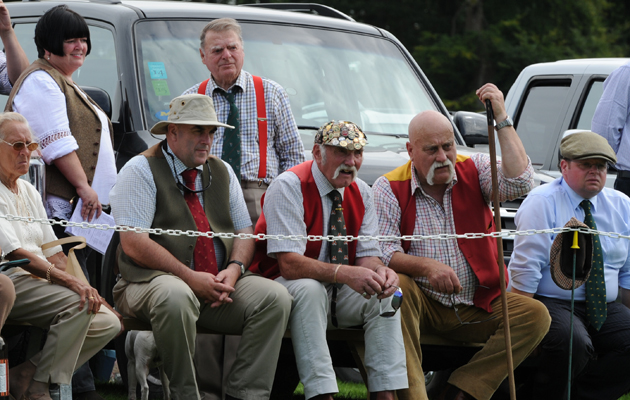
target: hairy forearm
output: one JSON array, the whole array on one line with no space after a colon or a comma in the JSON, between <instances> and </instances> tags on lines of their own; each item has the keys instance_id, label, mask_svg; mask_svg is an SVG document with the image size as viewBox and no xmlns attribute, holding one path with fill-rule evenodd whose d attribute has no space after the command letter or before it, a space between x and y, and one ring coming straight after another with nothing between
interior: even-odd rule
<instances>
[{"instance_id":1,"label":"hairy forearm","mask_svg":"<svg viewBox=\"0 0 630 400\"><path fill-rule=\"evenodd\" d=\"M297 253L289 252L276 254L281 275L286 279L290 280L308 278L324 282L333 282L334 271L337 264L332 264L313 259Z\"/></svg>"},{"instance_id":2,"label":"hairy forearm","mask_svg":"<svg viewBox=\"0 0 630 400\"><path fill-rule=\"evenodd\" d=\"M254 239L243 239L235 238L232 251L228 260L236 260L241 262L247 267L249 266L252 260L255 248L255 243ZM249 227L236 231L237 234L253 234L254 232L252 227Z\"/></svg>"},{"instance_id":3,"label":"hairy forearm","mask_svg":"<svg viewBox=\"0 0 630 400\"><path fill-rule=\"evenodd\" d=\"M503 162L501 164L503 175L509 178L515 178L521 175L528 165L528 160L526 152L522 143L518 135L513 127L509 126L502 129L497 133L501 149L501 153Z\"/></svg>"},{"instance_id":4,"label":"hairy forearm","mask_svg":"<svg viewBox=\"0 0 630 400\"><path fill-rule=\"evenodd\" d=\"M390 260L389 267L395 271L401 273L414 277L428 276L432 265L439 262L431 258L414 256L400 252L395 252Z\"/></svg>"}]
</instances>

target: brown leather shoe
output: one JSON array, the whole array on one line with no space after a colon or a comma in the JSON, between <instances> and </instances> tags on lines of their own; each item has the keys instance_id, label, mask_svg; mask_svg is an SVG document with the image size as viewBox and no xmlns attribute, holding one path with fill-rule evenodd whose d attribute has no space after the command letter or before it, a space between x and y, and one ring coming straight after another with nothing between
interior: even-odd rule
<instances>
[{"instance_id":1,"label":"brown leather shoe","mask_svg":"<svg viewBox=\"0 0 630 400\"><path fill-rule=\"evenodd\" d=\"M448 383L438 398L438 400L476 400L472 396L457 387Z\"/></svg>"}]
</instances>

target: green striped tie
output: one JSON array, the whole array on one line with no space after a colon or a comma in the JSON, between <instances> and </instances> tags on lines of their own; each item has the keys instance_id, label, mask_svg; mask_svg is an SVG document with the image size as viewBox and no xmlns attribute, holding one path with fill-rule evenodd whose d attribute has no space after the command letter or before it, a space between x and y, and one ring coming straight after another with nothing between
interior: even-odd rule
<instances>
[{"instance_id":1,"label":"green striped tie","mask_svg":"<svg viewBox=\"0 0 630 400\"><path fill-rule=\"evenodd\" d=\"M596 330L600 329L606 319L607 315L606 290L604 272L603 255L599 235L595 234L593 237L593 255L592 266L589 277L586 283L586 311L587 319ZM597 227L591 212L591 201L585 200L580 203L585 212L585 217L584 222L590 229L597 230Z\"/></svg>"},{"instance_id":2,"label":"green striped tie","mask_svg":"<svg viewBox=\"0 0 630 400\"><path fill-rule=\"evenodd\" d=\"M240 182L241 176L240 172L241 168L241 146L240 123L240 119L239 110L235 103L235 97L233 93L220 91L229 103L230 109L226 123L229 125L234 126L234 129L224 128L224 138L221 159L227 162L232 168Z\"/></svg>"}]
</instances>

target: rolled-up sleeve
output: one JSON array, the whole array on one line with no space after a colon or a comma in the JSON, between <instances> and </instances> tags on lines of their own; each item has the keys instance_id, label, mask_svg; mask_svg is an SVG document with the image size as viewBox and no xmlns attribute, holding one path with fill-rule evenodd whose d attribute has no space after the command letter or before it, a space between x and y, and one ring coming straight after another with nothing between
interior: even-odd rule
<instances>
[{"instance_id":1,"label":"rolled-up sleeve","mask_svg":"<svg viewBox=\"0 0 630 400\"><path fill-rule=\"evenodd\" d=\"M13 102L13 109L24 116L27 120L41 147L42 157L47 164L51 164L55 160L68 154L78 149L78 145L70 130L65 96L58 85L50 75L43 71L35 71L24 80Z\"/></svg>"},{"instance_id":2,"label":"rolled-up sleeve","mask_svg":"<svg viewBox=\"0 0 630 400\"><path fill-rule=\"evenodd\" d=\"M401 212L398 201L392 191L388 180L384 177L379 177L372 187L374 194L374 201L378 223L379 232L381 236L391 236L400 237L400 232ZM379 243L382 254L381 259L385 265L388 265L395 252L403 252L400 240L381 240Z\"/></svg>"}]
</instances>

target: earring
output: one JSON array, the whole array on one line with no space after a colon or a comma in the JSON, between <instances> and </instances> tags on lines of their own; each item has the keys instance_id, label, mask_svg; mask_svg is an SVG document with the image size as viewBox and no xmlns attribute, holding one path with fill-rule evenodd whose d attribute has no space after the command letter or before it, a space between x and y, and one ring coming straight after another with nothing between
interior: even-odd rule
<instances>
[{"instance_id":1,"label":"earring","mask_svg":"<svg viewBox=\"0 0 630 400\"><path fill-rule=\"evenodd\" d=\"M50 56L49 57L48 55L47 60L50 60Z\"/></svg>"}]
</instances>

